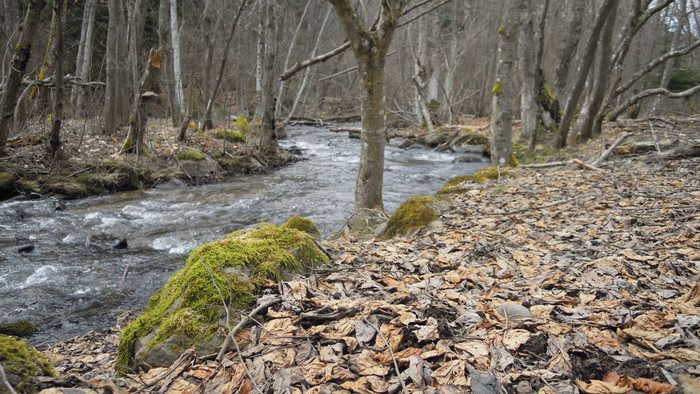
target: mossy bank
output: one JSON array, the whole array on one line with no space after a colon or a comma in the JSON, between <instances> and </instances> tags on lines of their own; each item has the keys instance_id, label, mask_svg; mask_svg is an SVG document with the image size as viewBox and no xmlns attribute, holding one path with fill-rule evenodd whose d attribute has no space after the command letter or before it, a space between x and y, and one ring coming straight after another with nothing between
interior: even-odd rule
<instances>
[{"instance_id":1,"label":"mossy bank","mask_svg":"<svg viewBox=\"0 0 700 394\"><path fill-rule=\"evenodd\" d=\"M172 276L165 285L150 300L146 309L140 317L126 327L122 333L118 350L117 369L122 373L133 367L168 366L185 349L196 343L201 352L216 351L226 335L226 316L223 304L235 309L247 309L264 282L288 279L298 273L329 262L329 257L316 247L312 237L304 232L290 227L262 224L252 229L237 231L221 240L205 244L192 251L183 268Z\"/></svg>"},{"instance_id":2,"label":"mossy bank","mask_svg":"<svg viewBox=\"0 0 700 394\"><path fill-rule=\"evenodd\" d=\"M8 382L12 385L17 392L34 393L38 391L36 378L40 376L56 376L52 366L43 355L33 348L27 345L25 341L12 337L4 335L0 335L0 362L6 374ZM7 392L5 387L1 386L0 392Z\"/></svg>"}]
</instances>

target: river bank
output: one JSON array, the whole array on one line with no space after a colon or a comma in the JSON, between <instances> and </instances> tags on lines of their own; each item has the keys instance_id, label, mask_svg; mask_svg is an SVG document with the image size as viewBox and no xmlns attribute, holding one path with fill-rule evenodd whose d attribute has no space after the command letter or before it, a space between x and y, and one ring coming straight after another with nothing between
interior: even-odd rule
<instances>
[{"instance_id":1,"label":"river bank","mask_svg":"<svg viewBox=\"0 0 700 394\"><path fill-rule=\"evenodd\" d=\"M501 385L510 391L555 393L589 389L589 384L625 387L645 392L672 392L666 383L689 392L698 388L700 356L697 350L700 294L700 238L700 181L697 157L628 156L624 151L611 159L616 165L593 169L576 163L550 168L519 168L511 178L462 183L450 193L451 205L441 217L441 227L387 241L350 242L345 240L323 243L334 261L310 277L296 279L279 288L300 289L288 295L304 307L301 313L273 307L264 312L264 328L273 334L273 342L245 343L250 331L239 333L250 368L246 371L231 352L221 364L210 360L207 355L191 354L175 367L117 379L113 370L118 335L129 315L112 327L42 349L63 376L76 378L49 385L115 392L140 389L149 382L148 390L174 391L208 390L247 391L255 384L275 391L288 387L292 391L394 392L398 391L467 392L476 388L497 393ZM604 148L627 129L610 129L605 138L557 155L564 163L575 157L587 164L594 162ZM697 142L698 130L696 126L673 131L679 145ZM634 137L640 141L653 137L650 129L639 129Z\"/></svg>"}]
</instances>

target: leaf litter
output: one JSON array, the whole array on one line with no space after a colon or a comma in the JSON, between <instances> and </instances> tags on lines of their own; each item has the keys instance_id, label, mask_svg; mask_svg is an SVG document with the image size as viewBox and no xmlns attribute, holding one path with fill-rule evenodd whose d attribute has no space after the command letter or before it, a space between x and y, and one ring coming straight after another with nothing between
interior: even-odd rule
<instances>
[{"instance_id":1,"label":"leaf litter","mask_svg":"<svg viewBox=\"0 0 700 394\"><path fill-rule=\"evenodd\" d=\"M289 282L269 283L262 293L259 303L275 295L283 300L252 319L255 323L236 333L244 366L235 351L229 351L221 361L192 349L173 366L116 378L113 369L119 326L56 344L45 351L70 386L102 392L175 392L376 393L418 392L433 393L629 393L699 392L700 378L700 184L698 156L646 162L637 159L600 172L584 168L518 169L516 178L461 185L467 191L453 196L450 210L441 215L442 227L387 241L326 240L323 244L333 256L333 263Z\"/></svg>"}]
</instances>

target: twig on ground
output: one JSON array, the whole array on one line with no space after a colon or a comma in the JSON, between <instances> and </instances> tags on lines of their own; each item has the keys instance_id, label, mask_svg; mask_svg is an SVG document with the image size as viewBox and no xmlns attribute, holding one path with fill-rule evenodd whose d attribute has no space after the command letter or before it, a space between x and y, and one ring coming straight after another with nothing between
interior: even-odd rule
<instances>
[{"instance_id":1,"label":"twig on ground","mask_svg":"<svg viewBox=\"0 0 700 394\"><path fill-rule=\"evenodd\" d=\"M402 387L403 393L408 394L408 392L404 382L401 376L397 361L394 354L392 347L384 336L376 326L370 322L363 316L364 322L374 329L386 345L389 351L393 361L397 377Z\"/></svg>"},{"instance_id":2,"label":"twig on ground","mask_svg":"<svg viewBox=\"0 0 700 394\"><path fill-rule=\"evenodd\" d=\"M130 257L127 266L126 266L119 284L117 287L116 291L121 291L125 285L126 279L132 263L133 257Z\"/></svg>"},{"instance_id":3,"label":"twig on ground","mask_svg":"<svg viewBox=\"0 0 700 394\"><path fill-rule=\"evenodd\" d=\"M0 365L0 380L5 386L9 391L12 394L17 394L7 379L5 372L1 364Z\"/></svg>"},{"instance_id":4,"label":"twig on ground","mask_svg":"<svg viewBox=\"0 0 700 394\"><path fill-rule=\"evenodd\" d=\"M229 329L229 333L226 338L216 359L218 361L222 360L228 346L232 340L236 340L233 338L238 331L252 320L255 320L250 316L252 316L258 313L262 310L270 306L282 301L281 297L275 297L259 305L248 314L240 313L244 316L239 323L232 329Z\"/></svg>"},{"instance_id":5,"label":"twig on ground","mask_svg":"<svg viewBox=\"0 0 700 394\"><path fill-rule=\"evenodd\" d=\"M181 364L187 360L194 354L194 350L191 348L181 356L179 360L164 374L155 380L146 384L135 392L134 394L142 392L149 388L154 386L159 382L166 378L176 370Z\"/></svg>"},{"instance_id":6,"label":"twig on ground","mask_svg":"<svg viewBox=\"0 0 700 394\"><path fill-rule=\"evenodd\" d=\"M581 160L577 159L574 159L573 162L579 165L592 170L600 172L606 172L606 171L602 169L592 165L586 163Z\"/></svg>"},{"instance_id":7,"label":"twig on ground","mask_svg":"<svg viewBox=\"0 0 700 394\"><path fill-rule=\"evenodd\" d=\"M591 164L594 167L598 167L600 163L606 160L613 152L616 147L623 142L623 141L632 134L629 132L625 132L613 142L613 143L602 155Z\"/></svg>"}]
</instances>

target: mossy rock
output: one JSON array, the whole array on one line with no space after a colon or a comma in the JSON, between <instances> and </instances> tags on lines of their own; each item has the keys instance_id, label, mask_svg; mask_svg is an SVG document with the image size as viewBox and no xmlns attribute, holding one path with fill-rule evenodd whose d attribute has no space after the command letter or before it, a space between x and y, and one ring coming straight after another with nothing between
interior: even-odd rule
<instances>
[{"instance_id":1,"label":"mossy rock","mask_svg":"<svg viewBox=\"0 0 700 394\"><path fill-rule=\"evenodd\" d=\"M98 194L107 191L116 191L137 190L141 185L140 178L138 173L133 166L126 163L111 161L104 161L97 165L93 172L81 176L77 179L90 190L90 194Z\"/></svg>"},{"instance_id":2,"label":"mossy rock","mask_svg":"<svg viewBox=\"0 0 700 394\"><path fill-rule=\"evenodd\" d=\"M469 190L460 186L465 183L470 182L483 183L488 180L498 180L499 178L506 178L515 176L515 172L513 168L507 167L498 169L498 167L492 166L481 169L475 173L470 175L462 176L453 178L447 181L444 187L437 193L438 195L453 194L459 194Z\"/></svg>"},{"instance_id":3,"label":"mossy rock","mask_svg":"<svg viewBox=\"0 0 700 394\"><path fill-rule=\"evenodd\" d=\"M320 231L312 220L303 217L297 216L293 216L284 223L281 227L296 229L300 231L304 232L314 237L320 237Z\"/></svg>"},{"instance_id":4,"label":"mossy rock","mask_svg":"<svg viewBox=\"0 0 700 394\"><path fill-rule=\"evenodd\" d=\"M405 235L409 233L428 226L439 221L439 213L443 210L445 205L450 201L442 197L422 196L418 196L410 199L401 204L397 210L393 213L388 222L384 236L385 240L400 235Z\"/></svg>"},{"instance_id":5,"label":"mossy rock","mask_svg":"<svg viewBox=\"0 0 700 394\"><path fill-rule=\"evenodd\" d=\"M219 165L229 174L244 174L251 173L264 167L258 160L249 156L241 155L232 157L226 156L220 156L216 159Z\"/></svg>"},{"instance_id":6,"label":"mossy rock","mask_svg":"<svg viewBox=\"0 0 700 394\"><path fill-rule=\"evenodd\" d=\"M0 362L7 376L9 382L17 392L36 393L38 390L36 382L36 378L42 376L57 376L52 366L43 355L33 348L27 345L25 341L8 336L0 335ZM3 386L1 392L6 392Z\"/></svg>"},{"instance_id":7,"label":"mossy rock","mask_svg":"<svg viewBox=\"0 0 700 394\"><path fill-rule=\"evenodd\" d=\"M446 128L438 128L432 132L425 135L423 139L424 143L428 146L432 147L436 147L446 142L450 134L450 130Z\"/></svg>"},{"instance_id":8,"label":"mossy rock","mask_svg":"<svg viewBox=\"0 0 700 394\"><path fill-rule=\"evenodd\" d=\"M82 198L90 194L89 188L77 179L56 175L44 175L34 180L18 179L17 184L21 190L27 193L35 193L43 195L59 195L63 198L68 199Z\"/></svg>"},{"instance_id":9,"label":"mossy rock","mask_svg":"<svg viewBox=\"0 0 700 394\"><path fill-rule=\"evenodd\" d=\"M225 138L227 142L236 143L245 143L246 139L245 135L239 130L222 129L218 129L213 132L213 134L216 138L223 139Z\"/></svg>"},{"instance_id":10,"label":"mossy rock","mask_svg":"<svg viewBox=\"0 0 700 394\"><path fill-rule=\"evenodd\" d=\"M463 131L450 142L450 147L454 152L463 153L478 153L482 154L488 152L489 144L489 138L484 135L468 131Z\"/></svg>"},{"instance_id":11,"label":"mossy rock","mask_svg":"<svg viewBox=\"0 0 700 394\"><path fill-rule=\"evenodd\" d=\"M187 150L177 155L178 159L183 160L189 160L196 161L205 160L206 156L201 152L194 150Z\"/></svg>"},{"instance_id":12,"label":"mossy rock","mask_svg":"<svg viewBox=\"0 0 700 394\"><path fill-rule=\"evenodd\" d=\"M249 125L247 117L243 116L239 116L236 120L236 124L241 132L246 135L249 131Z\"/></svg>"},{"instance_id":13,"label":"mossy rock","mask_svg":"<svg viewBox=\"0 0 700 394\"><path fill-rule=\"evenodd\" d=\"M8 197L13 194L16 189L16 177L14 174L6 172L0 172L0 199Z\"/></svg>"},{"instance_id":14,"label":"mossy rock","mask_svg":"<svg viewBox=\"0 0 700 394\"><path fill-rule=\"evenodd\" d=\"M117 367L118 373L125 373L131 368L167 367L187 348L197 343L199 353L216 352L225 338L225 315L222 303L222 296L231 309L243 309L248 308L265 280L289 279L295 274L329 262L329 258L318 248L308 234L293 228L262 224L252 229L237 231L218 241L207 243L193 250L183 268L174 274L168 281L150 300L147 307L140 317L128 325L122 332L118 349Z\"/></svg>"},{"instance_id":15,"label":"mossy rock","mask_svg":"<svg viewBox=\"0 0 700 394\"><path fill-rule=\"evenodd\" d=\"M18 337L27 338L33 335L35 331L35 326L30 322L26 320L22 320L16 322L0 325L0 335L6 335Z\"/></svg>"}]
</instances>

